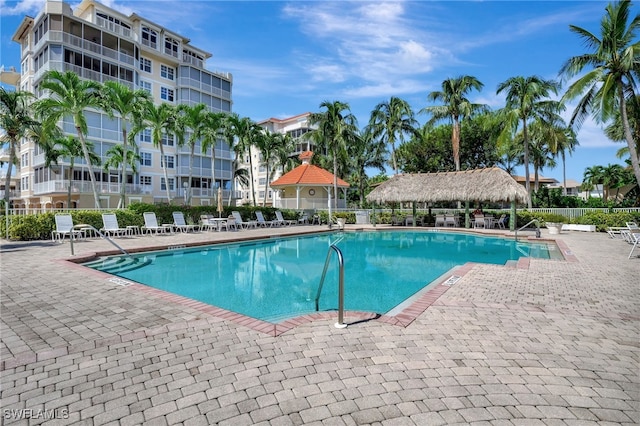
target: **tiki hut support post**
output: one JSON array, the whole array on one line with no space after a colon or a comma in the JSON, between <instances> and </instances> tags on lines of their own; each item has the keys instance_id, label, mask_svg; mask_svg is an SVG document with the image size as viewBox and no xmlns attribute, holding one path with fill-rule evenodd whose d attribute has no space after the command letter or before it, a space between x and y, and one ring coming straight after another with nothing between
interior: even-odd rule
<instances>
[{"instance_id":1,"label":"tiki hut support post","mask_svg":"<svg viewBox=\"0 0 640 426\"><path fill-rule=\"evenodd\" d=\"M414 200L412 203L412 211L413 217L412 226L415 227L416 225L417 220L416 215L417 214L416 203Z\"/></svg>"},{"instance_id":2,"label":"tiki hut support post","mask_svg":"<svg viewBox=\"0 0 640 426\"><path fill-rule=\"evenodd\" d=\"M509 223L509 227L510 231L515 231L516 221L517 218L516 213L516 205L515 196L514 198L511 202L511 211Z\"/></svg>"},{"instance_id":3,"label":"tiki hut support post","mask_svg":"<svg viewBox=\"0 0 640 426\"><path fill-rule=\"evenodd\" d=\"M467 200L465 200L465 228L470 228L470 222L469 205L469 201Z\"/></svg>"}]
</instances>

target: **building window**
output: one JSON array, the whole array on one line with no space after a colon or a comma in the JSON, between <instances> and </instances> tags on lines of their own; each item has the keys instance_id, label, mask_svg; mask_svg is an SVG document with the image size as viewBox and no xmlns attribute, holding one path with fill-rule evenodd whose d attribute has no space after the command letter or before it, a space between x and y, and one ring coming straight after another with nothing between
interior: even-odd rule
<instances>
[{"instance_id":1,"label":"building window","mask_svg":"<svg viewBox=\"0 0 640 426\"><path fill-rule=\"evenodd\" d=\"M150 167L152 166L152 154L148 152L140 152L140 162L141 166Z\"/></svg>"},{"instance_id":2,"label":"building window","mask_svg":"<svg viewBox=\"0 0 640 426\"><path fill-rule=\"evenodd\" d=\"M163 165L166 164L166 168L169 169L173 169L174 167L175 157L171 155L165 155L163 158Z\"/></svg>"},{"instance_id":3,"label":"building window","mask_svg":"<svg viewBox=\"0 0 640 426\"><path fill-rule=\"evenodd\" d=\"M152 83L147 81L141 80L140 79L139 84L140 89L145 91L149 93L150 94L152 94Z\"/></svg>"},{"instance_id":4,"label":"building window","mask_svg":"<svg viewBox=\"0 0 640 426\"><path fill-rule=\"evenodd\" d=\"M28 167L29 165L29 153L26 153L21 155L21 167Z\"/></svg>"},{"instance_id":5,"label":"building window","mask_svg":"<svg viewBox=\"0 0 640 426\"><path fill-rule=\"evenodd\" d=\"M259 178L259 180L258 184L262 186L264 186L266 183L266 178Z\"/></svg>"},{"instance_id":6,"label":"building window","mask_svg":"<svg viewBox=\"0 0 640 426\"><path fill-rule=\"evenodd\" d=\"M152 61L149 59L142 57L140 59L140 69L145 72L150 73L152 72Z\"/></svg>"},{"instance_id":7,"label":"building window","mask_svg":"<svg viewBox=\"0 0 640 426\"><path fill-rule=\"evenodd\" d=\"M163 145L170 146L174 146L174 136L173 134L169 134L163 133L162 135L161 142Z\"/></svg>"},{"instance_id":8,"label":"building window","mask_svg":"<svg viewBox=\"0 0 640 426\"><path fill-rule=\"evenodd\" d=\"M150 176L140 176L140 185L151 186L152 184L152 177Z\"/></svg>"},{"instance_id":9,"label":"building window","mask_svg":"<svg viewBox=\"0 0 640 426\"><path fill-rule=\"evenodd\" d=\"M157 32L147 27L143 27L142 30L142 44L150 47L154 49L157 49Z\"/></svg>"},{"instance_id":10,"label":"building window","mask_svg":"<svg viewBox=\"0 0 640 426\"><path fill-rule=\"evenodd\" d=\"M152 141L151 133L151 129L147 128L140 132L139 137L140 142L144 142L151 143Z\"/></svg>"},{"instance_id":11,"label":"building window","mask_svg":"<svg viewBox=\"0 0 640 426\"><path fill-rule=\"evenodd\" d=\"M161 87L160 95L161 99L170 102L174 102L174 90L166 87Z\"/></svg>"},{"instance_id":12,"label":"building window","mask_svg":"<svg viewBox=\"0 0 640 426\"><path fill-rule=\"evenodd\" d=\"M168 178L169 186L169 190L172 191L174 190L174 182L175 182L174 178ZM167 191L166 190L166 186L164 177L161 177L161 190Z\"/></svg>"},{"instance_id":13,"label":"building window","mask_svg":"<svg viewBox=\"0 0 640 426\"><path fill-rule=\"evenodd\" d=\"M178 48L179 44L178 41L173 39L169 37L165 37L165 53L169 55L173 56L177 58L178 56Z\"/></svg>"},{"instance_id":14,"label":"building window","mask_svg":"<svg viewBox=\"0 0 640 426\"><path fill-rule=\"evenodd\" d=\"M165 65L161 65L160 69L161 77L170 80L174 81L175 69L173 68Z\"/></svg>"},{"instance_id":15,"label":"building window","mask_svg":"<svg viewBox=\"0 0 640 426\"><path fill-rule=\"evenodd\" d=\"M28 176L26 177L22 177L21 180L21 190L28 190L29 188L29 178Z\"/></svg>"}]
</instances>

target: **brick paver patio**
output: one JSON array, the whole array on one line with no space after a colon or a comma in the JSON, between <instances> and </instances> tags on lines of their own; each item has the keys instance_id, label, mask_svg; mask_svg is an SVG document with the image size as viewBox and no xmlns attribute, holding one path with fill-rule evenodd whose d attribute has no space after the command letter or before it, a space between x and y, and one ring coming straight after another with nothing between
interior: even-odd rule
<instances>
[{"instance_id":1,"label":"brick paver patio","mask_svg":"<svg viewBox=\"0 0 640 426\"><path fill-rule=\"evenodd\" d=\"M336 314L295 321L275 335L253 324L190 301L108 280L104 275L70 263L70 244L0 242L1 282L1 372L2 420L3 424L172 425L428 425L451 424L540 425L640 424L640 258L626 259L631 246L600 233L565 232L555 237L570 260L556 261L532 259L519 262L517 267L471 264L461 267L461 280L396 317L346 313L347 329L335 329ZM277 233L312 231L320 227L302 226L290 228L116 239L125 249L183 244ZM76 258L114 249L104 240L92 240L75 243Z\"/></svg>"}]
</instances>

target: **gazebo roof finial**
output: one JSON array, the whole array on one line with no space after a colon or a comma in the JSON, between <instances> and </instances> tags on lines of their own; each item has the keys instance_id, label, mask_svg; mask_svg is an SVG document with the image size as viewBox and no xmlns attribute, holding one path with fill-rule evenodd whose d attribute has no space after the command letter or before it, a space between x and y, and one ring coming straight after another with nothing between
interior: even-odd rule
<instances>
[{"instance_id":1,"label":"gazebo roof finial","mask_svg":"<svg viewBox=\"0 0 640 426\"><path fill-rule=\"evenodd\" d=\"M314 153L311 151L303 151L299 156L300 161L301 159L302 164L310 164L312 156L313 158Z\"/></svg>"}]
</instances>

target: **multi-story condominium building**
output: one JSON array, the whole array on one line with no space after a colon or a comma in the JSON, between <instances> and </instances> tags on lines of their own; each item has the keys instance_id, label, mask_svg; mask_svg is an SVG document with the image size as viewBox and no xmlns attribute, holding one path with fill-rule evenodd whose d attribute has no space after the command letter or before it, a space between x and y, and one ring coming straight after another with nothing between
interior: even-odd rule
<instances>
[{"instance_id":1,"label":"multi-story condominium building","mask_svg":"<svg viewBox=\"0 0 640 426\"><path fill-rule=\"evenodd\" d=\"M48 96L39 87L47 70L73 71L82 78L100 82L117 81L133 89L143 89L149 92L156 103L184 104L191 105L203 103L212 111L230 112L232 107L232 74L207 71L204 64L212 55L191 45L188 39L137 14L125 15L93 0L84 0L74 8L62 1L47 1L37 17L25 17L13 36L13 40L21 45L21 71L17 89L33 92L37 97ZM38 208L93 207L94 202L87 168L81 158L76 160L72 176L69 169L69 159L63 159L57 169L45 168L43 151L28 139L20 145L18 174L20 185L17 197L12 200L14 207ZM126 202L166 202L166 184L174 201L184 202L189 173L190 149L178 146L173 135L163 135L165 159L160 159L160 150L152 145L150 130L135 135L141 158L135 174L130 170L127 176ZM232 187L232 153L227 143L219 141L216 148L216 164L212 164L210 153L202 153L199 144L195 148L191 194L193 205L215 205L217 187L222 187L227 198ZM95 152L104 160L108 149L121 142L120 120L110 118L101 110L87 110L88 138L93 144ZM118 201L120 174L117 170L103 171L94 170L98 182L101 207L116 207ZM68 135L76 134L71 117L65 117L59 125ZM70 182L73 195L72 206L67 206L66 194ZM168 169L168 183L164 178L161 165L164 160Z\"/></svg>"},{"instance_id":2,"label":"multi-story condominium building","mask_svg":"<svg viewBox=\"0 0 640 426\"><path fill-rule=\"evenodd\" d=\"M251 195L252 191L255 193L256 202L260 205L263 203L265 194L265 187L267 192L266 205L272 206L274 201L279 195L278 191L273 191L269 186L267 180L267 170L258 147L252 146L249 153L245 153L240 166L249 169L250 165L249 156L252 156L253 172L254 181L250 183L250 187L239 187L240 197L237 204L250 204L254 201ZM256 123L268 132L285 134L291 137L295 144L294 150L290 153L290 157L297 158L302 152L314 150L314 145L310 140L302 137L306 133L313 129L309 121L310 112L308 112L291 117L282 119L276 118L271 118ZM278 167L269 172L269 181L273 181L279 178L282 174L282 168Z\"/></svg>"}]
</instances>

